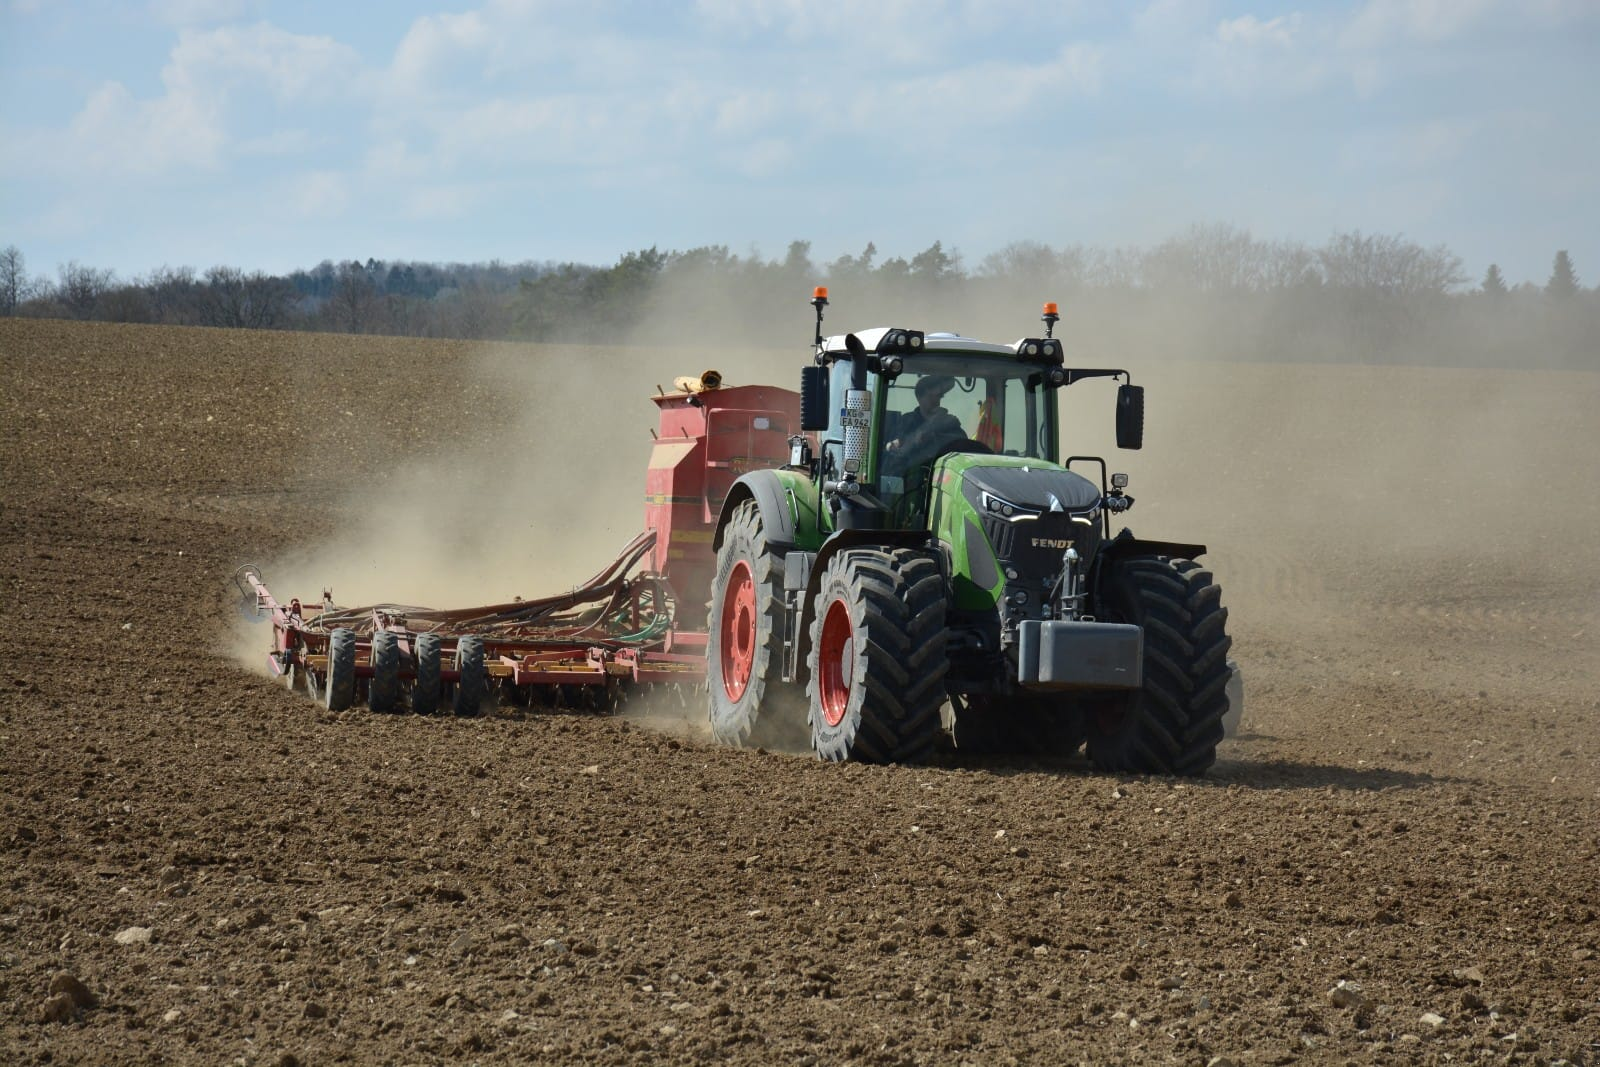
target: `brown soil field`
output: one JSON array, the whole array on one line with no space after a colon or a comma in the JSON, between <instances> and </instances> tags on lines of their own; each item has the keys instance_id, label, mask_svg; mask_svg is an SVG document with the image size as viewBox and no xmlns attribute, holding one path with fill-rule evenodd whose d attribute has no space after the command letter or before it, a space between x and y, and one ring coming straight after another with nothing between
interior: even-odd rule
<instances>
[{"instance_id":1,"label":"brown soil field","mask_svg":"<svg viewBox=\"0 0 1600 1067\"><path fill-rule=\"evenodd\" d=\"M241 621L229 575L255 561L278 594L467 605L574 585L637 531L654 384L719 364L732 381L797 381L810 320L797 314L794 349L734 360L685 349L583 349L3 320L0 334L0 1063L507 1063L1600 1062L1600 374L1221 364L1133 365L1150 392L1146 449L1115 461L1131 473L1138 533L1210 543L1248 693L1243 728L1204 780L1107 777L1082 764L952 760L922 768L821 765L802 755L720 749L703 739L701 702L601 716L503 710L475 720L326 712L260 673L269 635ZM1071 399L1073 452L1104 449L1111 425L1109 386Z\"/></svg>"}]
</instances>

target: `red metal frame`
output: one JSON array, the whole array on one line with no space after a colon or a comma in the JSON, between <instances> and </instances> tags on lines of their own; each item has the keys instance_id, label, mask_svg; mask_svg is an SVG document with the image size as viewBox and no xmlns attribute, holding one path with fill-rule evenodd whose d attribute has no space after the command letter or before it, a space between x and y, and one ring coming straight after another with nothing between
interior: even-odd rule
<instances>
[{"instance_id":1,"label":"red metal frame","mask_svg":"<svg viewBox=\"0 0 1600 1067\"><path fill-rule=\"evenodd\" d=\"M372 676L371 635L386 630L399 636L402 681L416 679L416 638L429 633L440 637L440 680L447 686L461 679L454 660L462 637L480 637L489 680L520 690L560 695L564 686L595 693L601 686L608 701L626 686L660 684L703 685L706 673L707 632L678 618L678 610L699 621L715 567L712 538L723 499L739 474L786 462L789 437L799 429L799 394L765 385L656 395L661 423L646 480L646 530L628 544L612 563L570 592L539 599L452 610L381 605L341 610L325 590L321 604L310 609L297 598L284 605L269 591L257 567L243 567L234 577L248 605L272 621L273 641L267 660L274 675L308 675L313 684L326 675L329 640L335 629L349 629L356 637L355 673L359 692Z\"/></svg>"}]
</instances>

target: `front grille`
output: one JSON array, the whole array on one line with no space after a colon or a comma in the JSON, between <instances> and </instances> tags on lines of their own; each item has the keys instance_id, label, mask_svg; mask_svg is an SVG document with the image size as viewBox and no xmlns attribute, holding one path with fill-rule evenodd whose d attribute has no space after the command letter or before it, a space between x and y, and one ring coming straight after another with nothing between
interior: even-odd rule
<instances>
[{"instance_id":1,"label":"front grille","mask_svg":"<svg viewBox=\"0 0 1600 1067\"><path fill-rule=\"evenodd\" d=\"M1013 523L985 515L984 530L998 559L1015 567L1023 576L1047 576L1059 572L1065 548L1072 547L1087 561L1099 538L1099 525L1074 523L1065 512L1050 512L1035 520Z\"/></svg>"}]
</instances>

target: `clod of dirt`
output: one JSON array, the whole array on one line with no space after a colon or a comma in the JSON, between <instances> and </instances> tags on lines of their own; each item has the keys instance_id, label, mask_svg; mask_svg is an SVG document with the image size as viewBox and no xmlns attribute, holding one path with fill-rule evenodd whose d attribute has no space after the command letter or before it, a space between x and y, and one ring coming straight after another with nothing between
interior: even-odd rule
<instances>
[{"instance_id":1,"label":"clod of dirt","mask_svg":"<svg viewBox=\"0 0 1600 1067\"><path fill-rule=\"evenodd\" d=\"M53 977L49 988L52 994L67 995L76 1009L87 1009L95 1007L99 1004L99 998L82 982L68 971L59 971Z\"/></svg>"},{"instance_id":2,"label":"clod of dirt","mask_svg":"<svg viewBox=\"0 0 1600 1067\"><path fill-rule=\"evenodd\" d=\"M326 1017L327 1013L326 1008L316 1002L312 1001L305 1004L302 1014L304 1018L311 1019L321 1019Z\"/></svg>"},{"instance_id":3,"label":"clod of dirt","mask_svg":"<svg viewBox=\"0 0 1600 1067\"><path fill-rule=\"evenodd\" d=\"M152 941L153 932L152 928L132 926L118 931L114 936L114 941L119 944L130 945L148 944Z\"/></svg>"},{"instance_id":4,"label":"clod of dirt","mask_svg":"<svg viewBox=\"0 0 1600 1067\"><path fill-rule=\"evenodd\" d=\"M1340 980L1328 993L1329 1000L1335 1007L1360 1010L1366 1007L1367 1000L1362 991L1362 987L1357 983L1346 980Z\"/></svg>"},{"instance_id":5,"label":"clod of dirt","mask_svg":"<svg viewBox=\"0 0 1600 1067\"><path fill-rule=\"evenodd\" d=\"M46 1024L59 1023L67 1023L76 1017L78 1010L71 997L65 994L55 994L42 1003L38 1011L39 1022Z\"/></svg>"},{"instance_id":6,"label":"clod of dirt","mask_svg":"<svg viewBox=\"0 0 1600 1067\"><path fill-rule=\"evenodd\" d=\"M1119 977L1124 981L1137 981L1140 976L1138 970L1130 963L1123 966L1119 972Z\"/></svg>"}]
</instances>

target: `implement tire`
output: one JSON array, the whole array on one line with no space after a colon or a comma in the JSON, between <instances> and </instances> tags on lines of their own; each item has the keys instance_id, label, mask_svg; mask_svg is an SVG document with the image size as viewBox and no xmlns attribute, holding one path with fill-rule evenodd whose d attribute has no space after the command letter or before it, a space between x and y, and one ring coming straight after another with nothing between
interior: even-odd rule
<instances>
[{"instance_id":1,"label":"implement tire","mask_svg":"<svg viewBox=\"0 0 1600 1067\"><path fill-rule=\"evenodd\" d=\"M368 688L368 706L373 712L386 713L396 711L399 705L401 692L400 679L400 657L398 637L394 632L379 630L372 635L370 654L372 673Z\"/></svg>"},{"instance_id":2,"label":"implement tire","mask_svg":"<svg viewBox=\"0 0 1600 1067\"><path fill-rule=\"evenodd\" d=\"M478 716L487 687L487 678L483 638L476 636L468 636L458 639L455 662L459 677L456 684L453 702L453 711L457 717L473 717Z\"/></svg>"},{"instance_id":3,"label":"implement tire","mask_svg":"<svg viewBox=\"0 0 1600 1067\"><path fill-rule=\"evenodd\" d=\"M332 631L329 636L326 677L321 702L329 711L342 711L351 707L355 698L356 636L351 629L340 628Z\"/></svg>"},{"instance_id":4,"label":"implement tire","mask_svg":"<svg viewBox=\"0 0 1600 1067\"><path fill-rule=\"evenodd\" d=\"M439 635L430 633L417 636L414 646L416 661L415 675L411 688L411 710L417 714L432 715L438 710L441 696L441 672L442 666L441 643Z\"/></svg>"},{"instance_id":5,"label":"implement tire","mask_svg":"<svg viewBox=\"0 0 1600 1067\"><path fill-rule=\"evenodd\" d=\"M821 580L812 628L808 686L813 749L821 760L913 764L927 761L939 736L948 664L945 648L946 593L937 555L920 549L875 548L843 551L830 559Z\"/></svg>"},{"instance_id":6,"label":"implement tire","mask_svg":"<svg viewBox=\"0 0 1600 1067\"><path fill-rule=\"evenodd\" d=\"M1223 737L1223 717L1229 708L1226 690L1230 673L1226 660L1232 642L1226 632L1227 611L1211 572L1192 560L1155 555L1130 557L1115 564L1106 576L1101 619L1136 624L1144 629L1143 688L1130 693L1094 698L1087 725L1089 758L1105 771L1188 776L1202 775L1215 761L1216 747Z\"/></svg>"},{"instance_id":7,"label":"implement tire","mask_svg":"<svg viewBox=\"0 0 1600 1067\"><path fill-rule=\"evenodd\" d=\"M722 744L737 746L785 747L803 738L798 688L783 681L783 557L771 550L757 504L747 500L735 508L722 532L710 603L707 672L710 723L713 735Z\"/></svg>"}]
</instances>

